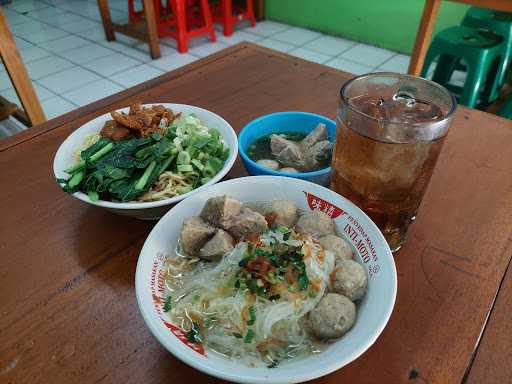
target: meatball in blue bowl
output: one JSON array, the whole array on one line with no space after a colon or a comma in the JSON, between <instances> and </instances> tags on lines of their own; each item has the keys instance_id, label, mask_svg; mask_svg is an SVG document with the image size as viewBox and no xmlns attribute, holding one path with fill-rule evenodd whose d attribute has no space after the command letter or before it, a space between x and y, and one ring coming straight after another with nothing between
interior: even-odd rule
<instances>
[{"instance_id":1,"label":"meatball in blue bowl","mask_svg":"<svg viewBox=\"0 0 512 384\"><path fill-rule=\"evenodd\" d=\"M329 185L330 180L332 149L335 136L336 122L322 115L304 112L290 111L288 112L278 112L262 116L250 122L243 128L238 137L239 151L245 167L250 175L263 175L286 176L309 181L325 186Z\"/></svg>"}]
</instances>

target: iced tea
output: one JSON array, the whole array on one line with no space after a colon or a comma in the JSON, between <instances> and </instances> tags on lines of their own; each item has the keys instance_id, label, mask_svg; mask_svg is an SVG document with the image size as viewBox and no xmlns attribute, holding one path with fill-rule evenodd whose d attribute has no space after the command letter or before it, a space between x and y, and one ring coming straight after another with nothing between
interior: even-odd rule
<instances>
[{"instance_id":1,"label":"iced tea","mask_svg":"<svg viewBox=\"0 0 512 384\"><path fill-rule=\"evenodd\" d=\"M451 94L435 94L445 90L436 84L415 77L391 74L375 74L356 78L352 83L360 79L366 82L362 87L358 84L348 89L350 82L342 90L342 96L338 113L336 139L333 155L331 182L332 189L352 201L367 213L382 231L392 250L399 249L404 240L408 226L414 219L442 147L455 105ZM434 97L426 90L431 84L435 86ZM376 86L370 81L372 76L376 76ZM449 102L442 103L447 98Z\"/></svg>"}]
</instances>

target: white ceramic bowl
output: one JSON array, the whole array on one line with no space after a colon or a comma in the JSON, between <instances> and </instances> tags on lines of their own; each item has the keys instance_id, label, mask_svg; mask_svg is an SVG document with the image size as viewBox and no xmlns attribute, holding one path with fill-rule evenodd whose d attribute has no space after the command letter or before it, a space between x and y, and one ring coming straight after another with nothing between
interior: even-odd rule
<instances>
[{"instance_id":1,"label":"white ceramic bowl","mask_svg":"<svg viewBox=\"0 0 512 384\"><path fill-rule=\"evenodd\" d=\"M101 200L92 202L87 195L81 192L75 192L73 196L87 203L98 206L122 215L144 219L157 219L161 217L176 203L216 183L226 175L232 167L236 159L238 152L237 135L229 123L221 117L214 113L205 109L189 105L181 104L155 103L171 109L176 112L193 113L199 118L204 125L210 128L215 128L220 132L223 142L230 150L230 154L223 167L209 182L188 193L172 198L151 202L132 202L120 203ZM53 163L55 178L67 178L70 176L63 171L76 162L75 151L82 146L87 136L100 131L106 121L111 119L110 112L92 120L81 126L65 139L57 151ZM117 111L128 112L129 107Z\"/></svg>"},{"instance_id":2,"label":"white ceramic bowl","mask_svg":"<svg viewBox=\"0 0 512 384\"><path fill-rule=\"evenodd\" d=\"M148 237L139 256L136 273L136 294L139 307L145 321L154 336L175 356L196 369L211 375L234 382L251 383L296 383L320 377L343 367L365 352L375 341L384 328L391 314L395 301L397 286L397 276L392 254L383 236L373 222L356 206L331 190L303 180L276 176L253 176L221 182L177 204L158 222ZM183 220L187 217L198 215L207 198L226 194L245 202L288 199L296 203L300 209L307 210L314 206L332 212L337 232L346 238L354 248L357 260L363 265L369 276L368 291L359 306L356 323L348 333L332 344L322 353L294 361L284 362L275 368L251 368L235 360L229 360L212 353L185 343L179 329L171 325L167 316L162 310L162 300L164 296L162 276L165 257L175 248Z\"/></svg>"}]
</instances>

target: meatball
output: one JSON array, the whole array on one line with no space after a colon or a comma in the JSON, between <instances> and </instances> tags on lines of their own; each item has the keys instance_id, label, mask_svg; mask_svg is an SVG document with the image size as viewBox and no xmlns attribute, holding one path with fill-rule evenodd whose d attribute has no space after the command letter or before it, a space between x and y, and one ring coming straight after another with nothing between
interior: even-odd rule
<instances>
[{"instance_id":1,"label":"meatball","mask_svg":"<svg viewBox=\"0 0 512 384\"><path fill-rule=\"evenodd\" d=\"M348 242L338 236L334 235L327 235L318 239L318 241L322 247L326 250L331 251L334 255L336 261L341 260L349 260L353 258L353 251Z\"/></svg>"},{"instance_id":2,"label":"meatball","mask_svg":"<svg viewBox=\"0 0 512 384\"><path fill-rule=\"evenodd\" d=\"M318 337L322 339L327 339L338 338L345 334L354 324L356 317L356 305L346 297L342 295L334 293L328 293L323 297L315 308L311 311L309 316L312 332Z\"/></svg>"},{"instance_id":3,"label":"meatball","mask_svg":"<svg viewBox=\"0 0 512 384\"><path fill-rule=\"evenodd\" d=\"M315 237L326 236L324 235L334 234L334 224L332 219L327 215L318 210L314 210L300 217L296 225L296 230L301 233L305 234L309 234Z\"/></svg>"},{"instance_id":4,"label":"meatball","mask_svg":"<svg viewBox=\"0 0 512 384\"><path fill-rule=\"evenodd\" d=\"M269 159L261 159L257 161L257 165L258 164L264 167L274 170L278 170L280 165L279 164L277 161Z\"/></svg>"},{"instance_id":5,"label":"meatball","mask_svg":"<svg viewBox=\"0 0 512 384\"><path fill-rule=\"evenodd\" d=\"M281 225L292 228L296 223L298 219L297 206L292 202L288 200L276 200L272 202L271 211L275 214L275 218L272 225L275 227Z\"/></svg>"},{"instance_id":6,"label":"meatball","mask_svg":"<svg viewBox=\"0 0 512 384\"><path fill-rule=\"evenodd\" d=\"M263 215L248 208L243 207L238 215L228 220L224 225L224 227L230 235L237 239L240 239L250 234L260 234L264 232L268 227L267 221Z\"/></svg>"},{"instance_id":7,"label":"meatball","mask_svg":"<svg viewBox=\"0 0 512 384\"><path fill-rule=\"evenodd\" d=\"M364 268L358 263L352 260L342 260L337 262L334 272L334 278L333 287L334 291L344 295L353 301L357 300L363 297L366 292L367 286L367 277Z\"/></svg>"},{"instance_id":8,"label":"meatball","mask_svg":"<svg viewBox=\"0 0 512 384\"><path fill-rule=\"evenodd\" d=\"M212 260L216 261L221 259L224 255L233 249L233 238L226 232L221 229L218 229L214 236L200 249L199 254L200 257L207 260Z\"/></svg>"},{"instance_id":9,"label":"meatball","mask_svg":"<svg viewBox=\"0 0 512 384\"><path fill-rule=\"evenodd\" d=\"M298 170L292 167L286 167L282 168L278 170L279 172L288 173L298 173Z\"/></svg>"},{"instance_id":10,"label":"meatball","mask_svg":"<svg viewBox=\"0 0 512 384\"><path fill-rule=\"evenodd\" d=\"M206 221L215 226L224 226L227 221L236 216L241 212L242 203L235 199L228 196L216 196L218 197L213 197L207 200L201 212L200 216Z\"/></svg>"},{"instance_id":11,"label":"meatball","mask_svg":"<svg viewBox=\"0 0 512 384\"><path fill-rule=\"evenodd\" d=\"M180 235L180 241L182 249L189 255L196 255L200 249L215 233L215 228L203 220L199 217L191 217L184 220Z\"/></svg>"}]
</instances>

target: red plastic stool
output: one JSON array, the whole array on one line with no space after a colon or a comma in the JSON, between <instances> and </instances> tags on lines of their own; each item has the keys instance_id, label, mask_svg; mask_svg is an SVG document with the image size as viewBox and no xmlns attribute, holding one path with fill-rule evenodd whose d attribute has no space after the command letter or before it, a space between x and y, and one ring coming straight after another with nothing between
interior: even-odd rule
<instances>
[{"instance_id":1,"label":"red plastic stool","mask_svg":"<svg viewBox=\"0 0 512 384\"><path fill-rule=\"evenodd\" d=\"M220 0L220 4L214 8L213 17L214 22L222 23L223 27L223 34L226 36L231 36L233 32L233 26L238 23L244 20L249 20L252 28L256 25L256 21L254 13L254 5L253 0L246 0L246 7L233 6L233 0Z\"/></svg>"},{"instance_id":2,"label":"red plastic stool","mask_svg":"<svg viewBox=\"0 0 512 384\"><path fill-rule=\"evenodd\" d=\"M157 28L159 36L169 36L176 39L179 53L184 53L188 51L188 39L207 34L212 42L216 41L215 31L213 25L212 15L208 4L208 0L167 0L166 5L162 4L161 0L154 0L155 8L155 13L157 17ZM135 10L134 4L134 0L129 0L128 3L130 23L139 20L143 17L143 12Z\"/></svg>"}]
</instances>

